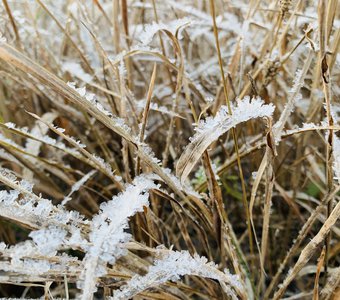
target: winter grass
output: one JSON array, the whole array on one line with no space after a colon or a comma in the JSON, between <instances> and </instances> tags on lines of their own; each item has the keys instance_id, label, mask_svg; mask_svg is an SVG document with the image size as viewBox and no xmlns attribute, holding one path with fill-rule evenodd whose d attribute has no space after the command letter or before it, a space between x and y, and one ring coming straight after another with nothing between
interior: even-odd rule
<instances>
[{"instance_id":1,"label":"winter grass","mask_svg":"<svg viewBox=\"0 0 340 300\"><path fill-rule=\"evenodd\" d=\"M339 299L340 242L339 238L340 194L339 86L340 8L338 1L186 1L13 1L3 0L0 10L0 296L6 299L253 299Z\"/></svg>"}]
</instances>

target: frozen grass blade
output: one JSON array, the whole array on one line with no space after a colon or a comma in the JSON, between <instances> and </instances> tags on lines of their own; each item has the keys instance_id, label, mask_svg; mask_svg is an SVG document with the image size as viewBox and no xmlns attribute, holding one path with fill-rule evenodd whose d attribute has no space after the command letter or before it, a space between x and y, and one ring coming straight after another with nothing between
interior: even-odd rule
<instances>
[{"instance_id":1,"label":"frozen grass blade","mask_svg":"<svg viewBox=\"0 0 340 300\"><path fill-rule=\"evenodd\" d=\"M250 99L248 96L243 99L238 101L238 106L233 108L233 115L229 115L227 107L222 107L215 117L208 117L205 121L201 121L197 128L195 128L196 134L191 139L190 143L186 148L178 161L176 169L176 173L180 178L182 182L186 179L191 171L198 161L205 150L222 135L239 124L245 122L254 118L269 117L274 113L274 107L272 104L266 105L260 98Z\"/></svg>"}]
</instances>

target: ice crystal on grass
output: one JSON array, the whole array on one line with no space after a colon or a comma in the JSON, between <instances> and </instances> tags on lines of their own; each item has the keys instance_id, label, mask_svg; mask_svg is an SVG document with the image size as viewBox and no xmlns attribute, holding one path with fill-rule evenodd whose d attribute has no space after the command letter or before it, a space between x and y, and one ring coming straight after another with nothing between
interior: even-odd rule
<instances>
[{"instance_id":1,"label":"ice crystal on grass","mask_svg":"<svg viewBox=\"0 0 340 300\"><path fill-rule=\"evenodd\" d=\"M150 110L161 112L161 113L166 114L170 116L181 118L183 118L178 114L170 110L165 106L160 106L156 103L150 103ZM139 110L139 111L143 111L145 107L146 103L145 99L144 100L138 101L136 105Z\"/></svg>"},{"instance_id":2,"label":"ice crystal on grass","mask_svg":"<svg viewBox=\"0 0 340 300\"><path fill-rule=\"evenodd\" d=\"M304 77L303 71L304 70L300 69L296 71L295 76L293 81L293 85L290 91L292 93L294 93L300 90L304 83L303 81Z\"/></svg>"},{"instance_id":3,"label":"ice crystal on grass","mask_svg":"<svg viewBox=\"0 0 340 300\"><path fill-rule=\"evenodd\" d=\"M144 206L149 206L148 197L149 197L148 190L157 187L151 180L144 176L141 176L134 179L133 183L127 186L124 192L118 195L113 197L111 201L104 203L100 206L100 213L93 217L89 238L91 245L88 249L83 262L84 268L82 273L78 282L78 286L83 289L82 299L88 299L96 289L96 279L106 273L106 264L109 263L113 264L118 257L125 254L126 250L119 245L126 242L130 239L130 235L125 230L128 226L128 222L129 218L138 212L142 211Z\"/></svg>"},{"instance_id":4,"label":"ice crystal on grass","mask_svg":"<svg viewBox=\"0 0 340 300\"><path fill-rule=\"evenodd\" d=\"M333 154L334 158L333 165L333 170L335 174L335 179L338 180L339 185L340 183L340 139L334 133L333 138Z\"/></svg>"},{"instance_id":5,"label":"ice crystal on grass","mask_svg":"<svg viewBox=\"0 0 340 300\"><path fill-rule=\"evenodd\" d=\"M143 152L146 155L152 160L152 162L158 165L162 162L155 156L155 155L153 151L149 145L145 143L141 142L140 142L138 137L135 137L135 142L138 146Z\"/></svg>"},{"instance_id":6,"label":"ice crystal on grass","mask_svg":"<svg viewBox=\"0 0 340 300\"><path fill-rule=\"evenodd\" d=\"M45 143L53 145L56 144L56 141L48 136L47 135L48 130L49 130L48 126L38 121L30 131L30 134L34 137L40 138L41 140L45 141ZM40 151L40 149L42 142L36 140L30 139L29 139L26 144L26 151L34 155L38 155ZM41 118L46 121L51 122L59 115L56 113L45 113Z\"/></svg>"},{"instance_id":7,"label":"ice crystal on grass","mask_svg":"<svg viewBox=\"0 0 340 300\"><path fill-rule=\"evenodd\" d=\"M163 168L164 173L168 175L172 181L177 187L180 190L182 190L186 192L186 194L191 195L197 198L201 198L200 194L194 190L194 188L188 183L187 182L183 183L182 184L178 177L171 172L171 169L167 168Z\"/></svg>"},{"instance_id":8,"label":"ice crystal on grass","mask_svg":"<svg viewBox=\"0 0 340 300\"><path fill-rule=\"evenodd\" d=\"M81 88L77 88L76 85L76 83L74 82L67 82L67 85L73 89L82 97L84 97L86 93L86 88L85 86Z\"/></svg>"},{"instance_id":9,"label":"ice crystal on grass","mask_svg":"<svg viewBox=\"0 0 340 300\"><path fill-rule=\"evenodd\" d=\"M234 105L232 108L232 115L229 114L227 106L222 106L220 110L217 113L215 117L208 117L206 120L200 121L199 125L195 129L198 135L203 134L207 132L212 132L215 128L218 132L214 131L214 135L220 135L227 130L232 128L241 123L254 118L265 117L270 117L273 113L275 108L273 104L265 104L263 100L259 97L251 99L248 96L243 99L238 101L236 108ZM194 140L195 136L191 139Z\"/></svg>"},{"instance_id":10,"label":"ice crystal on grass","mask_svg":"<svg viewBox=\"0 0 340 300\"><path fill-rule=\"evenodd\" d=\"M13 262L11 263L0 263L0 270L1 270L9 272L17 272L22 274L35 275L41 275L50 271L51 269L51 265L48 261L41 259L36 259L26 258L22 260L11 261Z\"/></svg>"},{"instance_id":11,"label":"ice crystal on grass","mask_svg":"<svg viewBox=\"0 0 340 300\"><path fill-rule=\"evenodd\" d=\"M21 147L10 140L4 138L3 140L10 142L14 146L15 146L23 151L28 153L34 156L38 156L40 149L42 143L53 147L63 151L77 157L79 156L79 152L72 148L67 147L64 143L58 141L52 138L46 134L48 128L45 124L41 124L42 127L38 126L34 127L31 131L24 127L22 128L18 127L13 123L9 122L4 124L8 129L11 129L16 132L22 134L28 138L25 148ZM81 142L74 139L74 138L70 137L80 148L86 147ZM30 160L35 161L31 156L25 156ZM60 130L60 128L57 129ZM1 140L1 134L0 137Z\"/></svg>"},{"instance_id":12,"label":"ice crystal on grass","mask_svg":"<svg viewBox=\"0 0 340 300\"><path fill-rule=\"evenodd\" d=\"M49 124L54 131L62 136L64 136L72 142L78 145L75 145L81 148L85 148L87 146L72 136L70 136L66 134L64 134L65 130L64 128L61 128L52 124Z\"/></svg>"},{"instance_id":13,"label":"ice crystal on grass","mask_svg":"<svg viewBox=\"0 0 340 300\"><path fill-rule=\"evenodd\" d=\"M302 88L308 69L311 63L312 57L313 56L309 55L306 62L304 66L301 70L297 70L293 81L293 85L290 91L288 100L282 112L278 121L274 124L273 129L274 138L277 145L281 140L281 139L285 125L289 117L295 108L295 104L297 101L301 101L302 97L300 93L300 89Z\"/></svg>"},{"instance_id":14,"label":"ice crystal on grass","mask_svg":"<svg viewBox=\"0 0 340 300\"><path fill-rule=\"evenodd\" d=\"M250 102L250 97L246 96L243 100L239 100L236 107L234 106L231 107L232 115L229 114L228 107L222 106L214 117L209 117L199 123L196 129L196 134L190 139L191 143L186 148L179 160L177 166L177 175L181 177L181 181L183 182L203 153L208 147L212 143L218 139L223 134L240 123L247 121L254 118L271 117L274 111L274 104L265 104L261 97L254 98Z\"/></svg>"},{"instance_id":15,"label":"ice crystal on grass","mask_svg":"<svg viewBox=\"0 0 340 300\"><path fill-rule=\"evenodd\" d=\"M64 245L64 241L67 234L67 233L68 232L61 228L54 226L52 226L45 229L40 230L31 232L29 236L31 237L41 253L45 255L55 255L57 250L59 249L61 245Z\"/></svg>"},{"instance_id":16,"label":"ice crystal on grass","mask_svg":"<svg viewBox=\"0 0 340 300\"><path fill-rule=\"evenodd\" d=\"M110 165L111 164L106 163L104 159L94 154L92 154L92 159L103 169L109 174L113 176L113 171Z\"/></svg>"},{"instance_id":17,"label":"ice crystal on grass","mask_svg":"<svg viewBox=\"0 0 340 300\"><path fill-rule=\"evenodd\" d=\"M15 220L20 220L21 223L30 226L28 227L39 229L46 228L51 225L58 226L64 228L67 224L71 224L76 227L80 227L86 223L78 212L74 211L66 211L63 207L57 206L59 207L54 206L51 201L36 195L32 192L33 185L25 180L19 181L14 174L5 169L0 169L0 181L9 185L15 190L5 191L0 191L0 215L7 218Z\"/></svg>"},{"instance_id":18,"label":"ice crystal on grass","mask_svg":"<svg viewBox=\"0 0 340 300\"><path fill-rule=\"evenodd\" d=\"M131 47L129 51L124 50L116 55L114 56L109 56L109 58L113 65L114 64L120 64L120 63L124 58L124 57L130 53L138 52L148 54L160 54L162 53L161 50L160 50L156 48L152 48L146 45L140 44L139 44Z\"/></svg>"},{"instance_id":19,"label":"ice crystal on grass","mask_svg":"<svg viewBox=\"0 0 340 300\"><path fill-rule=\"evenodd\" d=\"M83 98L84 98L95 107L102 113L111 118L113 117L112 113L105 108L104 108L103 104L99 102L95 94L93 93L87 92L86 87L86 86L79 88L76 87L76 83L74 82L67 82L67 85L73 89Z\"/></svg>"},{"instance_id":20,"label":"ice crystal on grass","mask_svg":"<svg viewBox=\"0 0 340 300\"><path fill-rule=\"evenodd\" d=\"M179 19L172 21L167 24L159 23L154 23L146 25L143 32L140 34L139 38L143 45L147 45L151 43L153 37L158 31L163 30L167 30L171 32L174 36L176 33L176 31L188 25L193 21L188 18L182 18L184 19Z\"/></svg>"},{"instance_id":21,"label":"ice crystal on grass","mask_svg":"<svg viewBox=\"0 0 340 300\"><path fill-rule=\"evenodd\" d=\"M77 258L68 256L64 253L61 255L55 255L52 253L44 253L40 252L40 249L36 246L34 242L27 240L27 241L19 243L13 246L8 246L3 243L0 250L1 256L7 259L0 261L0 270L9 272L13 272L21 274L34 275L41 275L50 271L60 272L65 273L69 267L77 261Z\"/></svg>"},{"instance_id":22,"label":"ice crystal on grass","mask_svg":"<svg viewBox=\"0 0 340 300\"><path fill-rule=\"evenodd\" d=\"M87 181L95 174L96 170L93 170L91 171L74 184L72 186L71 190L67 196L63 199L62 204L63 205L64 205L69 201L72 199L71 196L74 192L78 191L86 182Z\"/></svg>"},{"instance_id":23,"label":"ice crystal on grass","mask_svg":"<svg viewBox=\"0 0 340 300\"><path fill-rule=\"evenodd\" d=\"M14 271L23 274L42 274L52 270L66 271L62 265L54 262L59 257L57 251L66 248L86 248L88 242L82 238L80 230L87 223L79 213L74 211L66 211L60 206L54 206L50 200L39 197L33 193L33 185L29 182L25 180L19 181L14 174L5 169L1 169L0 176L0 180L15 189L8 191L0 191L0 215L4 217L24 224L35 230L29 234L33 241L28 241L18 244L7 249L2 249L11 260L7 262L0 263L0 269L7 271ZM53 257L53 262L46 261L45 257Z\"/></svg>"},{"instance_id":24,"label":"ice crystal on grass","mask_svg":"<svg viewBox=\"0 0 340 300\"><path fill-rule=\"evenodd\" d=\"M196 21L191 23L198 26L196 28L192 29L190 33L195 37L203 33L209 38L210 38L209 32L211 23L211 15L196 8L190 5L184 5L178 1L169 1L170 5L177 10L184 12ZM233 32L239 34L243 34L242 29L241 31L242 25L238 20L238 18L234 15L230 13L224 13L222 17L222 15L217 16L216 21L218 28L223 29L223 32Z\"/></svg>"},{"instance_id":25,"label":"ice crystal on grass","mask_svg":"<svg viewBox=\"0 0 340 300\"><path fill-rule=\"evenodd\" d=\"M216 265L212 262L208 262L207 258L198 256L197 253L192 257L188 251L169 251L161 258L155 261L154 265L150 267L147 274L143 276L135 275L126 285L122 287L120 291L116 291L112 299L119 300L128 299L151 287L160 285L168 281L178 281L183 275L194 275L214 279L226 283L230 287L237 290L242 290L242 286L239 280L238 276L229 274L229 272L224 273L218 270ZM233 290L231 288L229 292L236 297Z\"/></svg>"},{"instance_id":26,"label":"ice crystal on grass","mask_svg":"<svg viewBox=\"0 0 340 300\"><path fill-rule=\"evenodd\" d=\"M283 244L277 242L277 233L270 235L274 223L290 227L291 220L273 202L273 213L270 212L272 194L280 194L286 200L297 194L292 212L298 216L296 225L317 213L323 193L313 187L324 187L325 163L332 168L335 189L340 182L340 141L339 128L340 107L337 103L340 57L336 56L337 24L332 5L324 9L332 14L327 19L325 46L319 41L322 7L317 8L316 1L303 1L303 5L290 7L289 15L280 22L280 8L277 1L258 2L250 1L110 1L29 1L32 5L21 5L25 0L7 0L0 8L0 78L0 167L8 167L12 172L0 169L0 219L5 222L3 239L9 246L0 243L0 283L34 285L42 282L46 288L35 288L26 295L81 298L88 300L109 295L118 298L196 298L256 299L256 294L272 299L285 270L292 269L296 253L288 252L283 262L275 258L276 248L286 248L293 239L300 241L305 231L286 238ZM288 288L285 296L292 294L295 287L304 287L302 292L311 293L314 279L295 276L295 285ZM238 198L241 190L250 194L256 208L246 215ZM264 273L247 265L252 260L262 262ZM180 252L154 248L161 243L172 245ZM290 180L292 171L306 171L307 177L295 176L298 181ZM20 291L4 286L5 293L20 297ZM274 159L269 148L273 138L277 145ZM224 104L226 92L231 102L231 112ZM226 261L231 272L240 278L221 270ZM331 245L338 243L336 234L329 237ZM256 226L252 233L248 226L254 218ZM327 103L327 112L319 112L323 102ZM208 171L212 171L218 185L213 184ZM216 265L193 253L208 256ZM326 218L323 211L316 216L323 222ZM319 229L311 223L312 235ZM267 202L256 201L257 193ZM245 96L247 92L256 96L252 99ZM251 278L255 278L255 287L251 287ZM277 272L270 265L281 266ZM327 163L322 158L331 154ZM256 160L264 153L262 162ZM328 116L321 122L320 115ZM143 140L139 132L145 131Z\"/></svg>"},{"instance_id":27,"label":"ice crystal on grass","mask_svg":"<svg viewBox=\"0 0 340 300\"><path fill-rule=\"evenodd\" d=\"M62 66L63 70L69 72L69 73L87 83L91 81L92 79L91 75L87 74L83 69L79 63L68 61L69 62L64 62Z\"/></svg>"}]
</instances>

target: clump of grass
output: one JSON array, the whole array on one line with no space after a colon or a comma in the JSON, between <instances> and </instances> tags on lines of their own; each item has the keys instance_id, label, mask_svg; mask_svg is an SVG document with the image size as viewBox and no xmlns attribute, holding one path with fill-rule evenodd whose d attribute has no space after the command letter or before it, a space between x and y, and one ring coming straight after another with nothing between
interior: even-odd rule
<instances>
[{"instance_id":1,"label":"clump of grass","mask_svg":"<svg viewBox=\"0 0 340 300\"><path fill-rule=\"evenodd\" d=\"M340 213L339 190L340 144L338 135L340 107L339 101L339 1L117 1L10 1L4 0L0 11L0 214L1 222L0 296L9 298L90 299L335 299L339 296L340 232L338 228Z\"/></svg>"}]
</instances>

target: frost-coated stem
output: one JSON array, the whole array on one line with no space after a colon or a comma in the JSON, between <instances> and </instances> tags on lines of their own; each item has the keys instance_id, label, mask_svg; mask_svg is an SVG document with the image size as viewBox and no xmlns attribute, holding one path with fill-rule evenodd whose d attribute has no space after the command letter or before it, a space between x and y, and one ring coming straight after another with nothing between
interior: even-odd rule
<instances>
[{"instance_id":1,"label":"frost-coated stem","mask_svg":"<svg viewBox=\"0 0 340 300\"><path fill-rule=\"evenodd\" d=\"M147 289L151 287L166 283L168 281L176 281L185 275L194 275L214 279L220 282L222 287L232 299L239 299L237 295L242 297L244 300L244 291L237 275L231 275L228 271L222 272L217 269L215 264L208 262L206 258L198 256L197 254L192 257L188 251L168 251L163 258L156 260L155 264L149 268L148 272L145 276L136 275L124 286L120 290L116 291L111 299L114 300L120 300L129 299Z\"/></svg>"},{"instance_id":2,"label":"frost-coated stem","mask_svg":"<svg viewBox=\"0 0 340 300\"><path fill-rule=\"evenodd\" d=\"M313 54L312 50L309 50L307 57L307 59L302 70L298 72L297 76L295 77L294 84L291 90L291 94L283 111L281 114L279 119L273 127L273 132L275 140L278 142L280 141L282 136L284 127L289 117L294 109L294 106L298 96L300 92L300 90L303 85L304 80L309 69L311 62L313 58Z\"/></svg>"}]
</instances>

